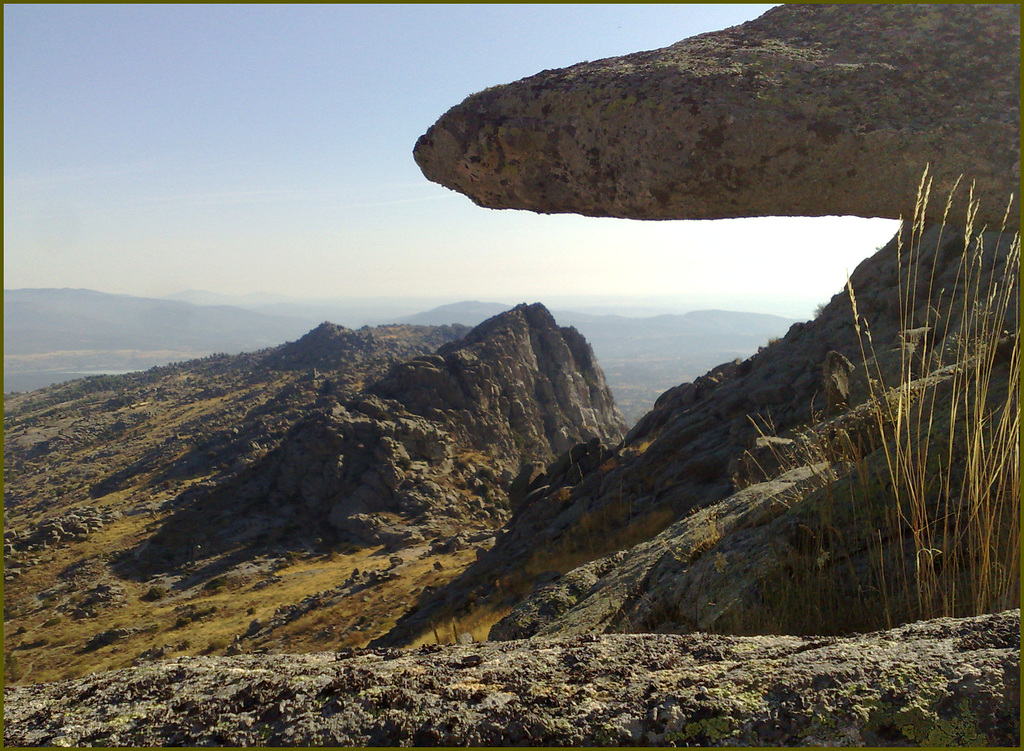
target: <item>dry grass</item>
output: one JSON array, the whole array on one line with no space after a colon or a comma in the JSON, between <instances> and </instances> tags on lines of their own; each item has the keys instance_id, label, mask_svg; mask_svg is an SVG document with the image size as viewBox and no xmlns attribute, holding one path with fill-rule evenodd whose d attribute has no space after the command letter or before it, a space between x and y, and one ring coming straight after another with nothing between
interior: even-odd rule
<instances>
[{"instance_id":1,"label":"dry grass","mask_svg":"<svg viewBox=\"0 0 1024 751\"><path fill-rule=\"evenodd\" d=\"M304 388L303 371L251 371L252 359L212 358L177 370L175 365L151 373L72 383L28 394L5 395L5 523L8 529L29 535L34 527L77 507L142 512L109 522L83 539L18 551L5 562L21 571L5 582L5 655L16 657L23 682L68 678L130 664L140 653L172 644L169 655L221 652L255 617L267 621L279 606L294 605L308 595L338 587L356 567L364 571L388 566L388 556L373 557L373 551L337 556L328 562L307 556L276 572L281 579L257 591L251 588L263 575L252 574L248 581L227 573L230 584L221 588L174 590L173 582L123 579L121 554L135 550L166 523L172 511L151 511L197 483L217 483L239 468L207 447L225 444L246 462L257 460L302 416L316 395ZM314 610L273 631L261 646L273 650L327 649L338 646L359 645L385 632L425 585L439 587L460 573L473 560L471 551L459 556L440 556L403 567L402 577L370 587L336 606ZM122 590L127 602L97 605L94 617L71 617L84 592L101 583ZM143 630L98 649L82 650L91 637L110 629L141 627ZM337 373L346 393L363 377L361 366ZM174 608L187 604L201 611L213 609L208 618L184 619ZM163 598L142 599L155 586L171 587ZM193 574L219 561L205 560L178 573ZM249 450L244 441L246 434L258 437L260 446ZM35 595L50 589L52 596L41 602ZM445 568L434 572L431 565L439 557ZM232 428L240 428L236 447Z\"/></svg>"},{"instance_id":2,"label":"dry grass","mask_svg":"<svg viewBox=\"0 0 1024 751\"><path fill-rule=\"evenodd\" d=\"M487 639L490 628L514 608L507 603L520 601L532 591L539 576L553 572L562 574L601 557L652 538L676 520L671 508L661 507L642 515L634 515L632 503L628 499L604 504L596 510L583 512L577 522L570 527L572 531L535 550L516 570L493 581L485 595L470 596L469 601L443 609L411 642L415 645L454 642L462 633L470 633L476 642ZM568 487L557 490L553 502L560 503L566 501L572 492Z\"/></svg>"},{"instance_id":3,"label":"dry grass","mask_svg":"<svg viewBox=\"0 0 1024 751\"><path fill-rule=\"evenodd\" d=\"M884 627L919 619L980 614L1020 606L1019 406L1020 362L1019 338L1005 336L1004 328L1019 330L1019 233L1007 238L1009 250L999 259L973 222L978 206L971 200L953 298L935 282L935 265L923 262L924 216L931 186L925 172L913 222L901 231L898 251L901 330L928 330L916 349L900 347L897 379L888 383L867 321L859 314L855 289L848 285L856 330L861 344L862 375L867 384L868 435L852 436L840 431L803 440L803 450L786 459L790 466L822 462L845 470L835 477L822 476L819 488L804 500L806 522L794 544L778 554L783 577L765 583L766 612L757 628L821 633ZM732 625L749 632L752 623ZM945 367L942 376L927 373Z\"/></svg>"},{"instance_id":4,"label":"dry grass","mask_svg":"<svg viewBox=\"0 0 1024 751\"><path fill-rule=\"evenodd\" d=\"M572 526L572 532L554 540L548 545L535 551L513 575L505 577L496 583L496 590L503 595L521 597L531 591L538 576L550 572L565 573L579 566L619 550L625 549L655 536L676 520L671 508L661 507L639 516L634 516L632 504L625 500L603 504L598 510L584 512L577 523Z\"/></svg>"},{"instance_id":5,"label":"dry grass","mask_svg":"<svg viewBox=\"0 0 1024 751\"><path fill-rule=\"evenodd\" d=\"M898 536L901 543L910 539L900 558L912 562L912 569L896 572L904 587L886 594L893 613L910 612L916 617L972 615L1019 605L1019 409L1020 353L1019 339L1004 340L1004 326L1011 321L1014 335L1019 328L1019 299L1014 281L1019 275L1020 234L1013 235L1005 261L992 263L980 231L975 233L974 220L978 207L972 196L965 225L965 242L958 272L960 297L946 303L930 279L924 286L926 320L912 321L913 312L923 306L918 298L923 217L931 187L924 175L905 268L900 269L901 318L906 328L925 327L941 333L923 343L921 352L909 353L903 347L900 383L888 390L879 373L866 372L872 385L870 397L884 448L888 478L892 487L892 525L908 533ZM951 393L928 387L911 396L908 386L914 379L915 360L954 365ZM869 329L865 324L861 340L864 353L873 347ZM930 350L929 341L954 340L952 348ZM858 334L862 329L856 313L856 294L849 288ZM1009 371L1002 385L1002 360Z\"/></svg>"},{"instance_id":6,"label":"dry grass","mask_svg":"<svg viewBox=\"0 0 1024 751\"><path fill-rule=\"evenodd\" d=\"M153 603L143 599L151 584L123 581L117 582L127 590L127 604L99 611L96 618L77 620L68 616L53 617L54 611L44 607L8 623L5 632L5 653L16 657L22 681L33 682L60 680L131 665L142 652L161 647L170 647L167 656L223 653L237 635L244 634L253 618L268 623L278 607L293 605L309 595L337 587L356 567L363 571L388 568L388 556L375 547L346 555L304 557L274 571L280 581L258 589L253 586L263 577L229 577L229 584L214 590L199 588L185 593L173 592ZM475 550L464 550L454 554L409 559L400 569L400 576L344 598L336 605L315 609L256 641L243 641L242 649L266 648L272 651L301 652L363 646L392 628L396 619L415 604L416 593L428 586L439 588L457 576L475 559ZM95 633L118 628L143 629L113 644L88 651L82 648ZM54 571L40 571L23 583L33 592L52 585ZM194 621L182 616L182 605L206 614ZM459 634L468 629L481 639L487 637L478 626L459 627ZM11 625L15 622L26 628L21 634ZM442 561L443 569L434 569L433 562Z\"/></svg>"},{"instance_id":7,"label":"dry grass","mask_svg":"<svg viewBox=\"0 0 1024 751\"><path fill-rule=\"evenodd\" d=\"M454 617L440 621L411 642L410 647L415 647L427 644L446 644L457 643L462 635L468 633L474 642L486 641L492 626L511 611L511 607L499 608L487 606L475 609L468 614L461 617Z\"/></svg>"}]
</instances>

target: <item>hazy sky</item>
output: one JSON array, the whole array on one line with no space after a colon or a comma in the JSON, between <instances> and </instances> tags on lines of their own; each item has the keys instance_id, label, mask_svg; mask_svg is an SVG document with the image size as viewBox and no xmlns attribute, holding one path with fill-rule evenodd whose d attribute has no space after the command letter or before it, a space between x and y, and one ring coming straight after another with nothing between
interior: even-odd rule
<instances>
[{"instance_id":1,"label":"hazy sky","mask_svg":"<svg viewBox=\"0 0 1024 751\"><path fill-rule=\"evenodd\" d=\"M578 295L673 295L703 305L803 315L841 288L846 273L895 233L895 222L849 218L647 222L486 210L422 177L410 154L416 140L444 111L478 90L572 63L661 47L692 35L741 23L762 14L769 5L574 5L82 6L4 5L4 287L79 287L151 297L196 288L234 295L258 291L310 297L427 295L514 303Z\"/></svg>"}]
</instances>

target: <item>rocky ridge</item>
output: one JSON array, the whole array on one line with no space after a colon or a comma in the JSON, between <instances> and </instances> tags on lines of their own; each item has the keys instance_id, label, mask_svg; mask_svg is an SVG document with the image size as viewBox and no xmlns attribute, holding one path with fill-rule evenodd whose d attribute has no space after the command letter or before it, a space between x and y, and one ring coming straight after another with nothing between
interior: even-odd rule
<instances>
[{"instance_id":1,"label":"rocky ridge","mask_svg":"<svg viewBox=\"0 0 1024 751\"><path fill-rule=\"evenodd\" d=\"M212 357L124 376L100 377L10 398L6 406L5 652L10 674L76 675L92 666L131 664L132 656L276 648L296 643L359 644L381 633L414 595L444 583L494 542L495 530L507 516L506 489L524 461L546 463L565 446L589 439L615 443L625 430L588 344L573 329L560 329L542 305L524 305L488 321L461 345L436 349L470 331L464 327L383 326L352 331L326 322L295 342L254 354Z\"/></svg>"},{"instance_id":2,"label":"rocky ridge","mask_svg":"<svg viewBox=\"0 0 1024 751\"><path fill-rule=\"evenodd\" d=\"M686 40L668 48L551 71L474 95L442 116L416 145L416 159L427 177L467 194L480 205L643 219L838 213L913 218L888 245L857 268L847 291L838 293L814 321L793 326L786 336L744 362L724 363L704 376L667 391L618 448L584 471L526 480L526 498L494 549L378 644L405 644L428 620L475 605L503 612L536 587L537 594L494 632L525 636L540 613L561 615L546 633L576 629L577 601L592 597L608 630L673 623L680 629L711 627L710 621L682 617L679 599L694 540L676 539L680 560L662 569L636 569L636 557L624 550L622 529L635 529L631 542L649 539L683 516L702 510L701 568L712 562L735 573L735 541L719 526L737 489L816 462L795 455L749 477L774 443L803 430L823 437L814 445L825 446L837 435L867 437L851 420L829 423L846 409L877 397L877 383L903 383L908 394L928 391L907 383L963 356L956 349L969 335L964 312L979 304L963 274L976 263L983 283L1001 285L1016 299L1019 240L996 231L974 237L978 229L1019 226L1019 211L1004 211L1019 189L1019 9L1014 6L815 6L778 7L748 24ZM993 409L1013 402L1019 317L1014 306L993 313L993 339L980 346L1011 352L992 373ZM808 546L816 555L865 556L864 540L835 548L820 518ZM786 503L783 481L763 495L760 527L783 512ZM852 470L832 460L815 481L828 487ZM946 217L974 224L970 232L927 222ZM670 537L694 534L697 518L664 532ZM788 532L773 556L781 561L798 541ZM635 619L636 597L663 615ZM943 98L963 84L974 89L954 105ZM778 523L811 530L798 513ZM563 586L552 582L584 561ZM879 474L878 454L864 459ZM663 581L671 593L654 596ZM797 627L792 613L782 629ZM965 209L969 195L982 203ZM614 606L603 600L614 589Z\"/></svg>"},{"instance_id":3,"label":"rocky ridge","mask_svg":"<svg viewBox=\"0 0 1024 751\"><path fill-rule=\"evenodd\" d=\"M277 608L294 605L315 590L333 587L357 566L372 578L384 562L362 554L318 550L315 535L266 536L254 558L217 563L197 549L167 550L167 561L145 544L191 501L232 483L280 446L291 430L312 413L353 397L369 382L381 378L395 362L429 352L469 331L466 327L385 326L354 331L326 324L294 342L254 353L212 356L118 376L96 376L24 394L5 395L4 562L5 661L7 681L51 679L130 664L139 652L198 653L220 643L210 632L245 631L247 609L264 618ZM402 569L402 580L382 580L354 597L387 614L377 600L411 589L412 566ZM474 551L470 548L436 556L446 567L419 584L435 585L454 573ZM311 555L323 558L316 583L304 590L294 584L307 578ZM282 641L280 632L256 641L260 648ZM372 618L360 626L375 634L380 627ZM245 602L246 592L259 590L259 601ZM331 568L341 569L335 581L325 581ZM299 626L293 623L283 630L285 639ZM319 639L341 639L330 630ZM108 642L102 634L123 634ZM159 575L145 580L147 568ZM172 559L183 565L172 572Z\"/></svg>"},{"instance_id":4,"label":"rocky ridge","mask_svg":"<svg viewBox=\"0 0 1024 751\"><path fill-rule=\"evenodd\" d=\"M463 193L483 207L647 219L848 215L897 218L911 216L922 172L930 163L936 191L945 197L961 174L975 186L983 207L979 220L998 226L1003 219L1008 197L1019 192L1020 11L1018 5L893 5L817 4L780 6L745 24L687 39L665 48L551 70L475 94L443 115L417 143L414 156L427 178ZM941 221L942 205L935 205L929 218ZM1012 210L1009 222L1019 227L1019 211Z\"/></svg>"},{"instance_id":5,"label":"rocky ridge","mask_svg":"<svg viewBox=\"0 0 1024 751\"><path fill-rule=\"evenodd\" d=\"M456 324L422 328L431 333L418 340L409 337L410 328L414 331L420 328L398 325L367 326L354 330L325 321L299 339L274 349L265 356L264 363L268 368L287 371L336 368L338 363L344 363L350 368L372 363L379 369L367 376L370 381L383 374L388 366L428 352L444 344L457 340L470 331L469 327ZM384 351L387 356L381 365Z\"/></svg>"},{"instance_id":6,"label":"rocky ridge","mask_svg":"<svg viewBox=\"0 0 1024 751\"><path fill-rule=\"evenodd\" d=\"M458 342L440 348L436 355L416 358L400 365L371 388L372 394L401 400L413 412L426 415L444 413L452 428L458 428L450 414L468 412L472 425L461 432L478 449L497 448L498 454L518 454L521 461L538 461L564 452L578 443L594 439L607 443L617 443L625 428L590 346L574 327L559 327L543 304L523 305L485 321Z\"/></svg>"},{"instance_id":7,"label":"rocky ridge","mask_svg":"<svg viewBox=\"0 0 1024 751\"><path fill-rule=\"evenodd\" d=\"M761 592L788 571L782 564L800 545L797 527L823 527L809 510L853 469L827 461L810 449L781 457L794 435L843 436L864 445L865 455L880 448L873 412L830 403L825 384L835 377L826 365L840 358L857 366L845 371L844 392L849 405L862 405L869 397L868 375L887 383L900 382L908 331L927 319L941 334L932 335L927 365L918 366L920 376L955 358L962 302L961 260L965 258L965 236L952 228L932 228L912 243L908 231L857 267L851 278L861 324L870 328L874 351L865 362L848 292L837 293L814 321L794 325L786 336L745 361L727 362L698 379L666 392L617 448L580 446L548 468L530 467L513 485L510 500L514 513L494 546L458 578L424 602L374 645L396 646L410 643L437 623L474 612L510 613L490 638L520 638L542 630L535 611L545 612L544 634L671 628L679 630L749 628L764 615L758 605ZM1010 283L1012 300L1016 283L1005 271L1019 261L1013 239L993 232L984 238L986 252L975 257L982 278ZM852 582L848 562L879 553L865 540L849 536L824 571L855 589L861 569ZM942 304L922 294L915 310L901 312L901 289L907 289L912 244L920 273L949 296ZM1006 395L1012 366L1008 360L996 367L992 393ZM809 627L805 615L794 612L774 627L786 632ZM804 473L800 494L778 475L798 468ZM1016 314L1011 308L999 328L1016 331ZM943 381L947 395L952 372L927 380L928 389ZM815 492L820 494L798 512L787 507ZM719 595L716 609L693 603L708 599L712 590ZM866 621L853 626L862 630L884 626L884 621ZM881 454L869 459L875 473L883 473ZM883 612L866 606L864 614Z\"/></svg>"},{"instance_id":8,"label":"rocky ridge","mask_svg":"<svg viewBox=\"0 0 1024 751\"><path fill-rule=\"evenodd\" d=\"M181 508L147 544L145 571L165 569L174 569L200 549L205 557L271 537L292 534L364 545L404 546L456 535L461 529L495 528L503 521L506 489L524 461L546 461L579 441L617 442L625 428L589 346L574 329L560 329L543 305L522 305L488 320L449 347L398 364L356 398L340 404L329 402L295 426L279 447L230 482L181 499Z\"/></svg>"}]
</instances>

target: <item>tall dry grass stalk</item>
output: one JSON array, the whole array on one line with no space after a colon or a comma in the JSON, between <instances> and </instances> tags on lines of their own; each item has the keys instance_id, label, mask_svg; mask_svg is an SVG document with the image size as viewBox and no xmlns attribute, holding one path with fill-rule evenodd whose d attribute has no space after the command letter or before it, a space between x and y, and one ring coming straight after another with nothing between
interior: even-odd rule
<instances>
[{"instance_id":1,"label":"tall dry grass stalk","mask_svg":"<svg viewBox=\"0 0 1024 751\"><path fill-rule=\"evenodd\" d=\"M906 570L887 571L879 529L878 567L888 621L978 614L1020 605L1019 393L1020 379L1019 314L1019 233L1012 234L1005 256L994 255L1006 242L1001 228L995 241L974 223L978 208L971 191L953 297L936 286L937 262L923 263L924 216L933 184L925 169L911 226L898 235L899 313L902 330L915 332L918 348L901 347L898 381L890 387L883 375L868 322L859 314L854 288L848 287L871 405L884 456L892 496L889 514L890 538L898 541L899 555L887 557ZM944 368L947 378L919 378ZM954 192L945 203L947 216Z\"/></svg>"}]
</instances>

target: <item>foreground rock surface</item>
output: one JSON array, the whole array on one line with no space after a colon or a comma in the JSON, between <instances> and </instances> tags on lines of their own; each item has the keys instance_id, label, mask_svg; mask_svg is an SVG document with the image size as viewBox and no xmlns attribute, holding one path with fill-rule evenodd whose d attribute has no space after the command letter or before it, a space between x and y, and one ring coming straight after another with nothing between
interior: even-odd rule
<instances>
[{"instance_id":1,"label":"foreground rock surface","mask_svg":"<svg viewBox=\"0 0 1024 751\"><path fill-rule=\"evenodd\" d=\"M730 637L711 635L587 635L560 642L535 640L415 649L291 655L184 658L62 682L5 689L4 745L149 745L637 745L1019 745L1019 610L962 620L941 619L850 638Z\"/></svg>"},{"instance_id":2,"label":"foreground rock surface","mask_svg":"<svg viewBox=\"0 0 1024 751\"><path fill-rule=\"evenodd\" d=\"M938 194L944 197L960 174L974 181L985 212L978 220L998 225L1010 197L1019 191L1019 5L785 5L743 25L687 39L665 48L551 70L473 95L441 117L417 143L414 156L427 178L463 193L483 207L646 219L848 215L897 218L910 216L922 170L930 163Z\"/></svg>"}]
</instances>

